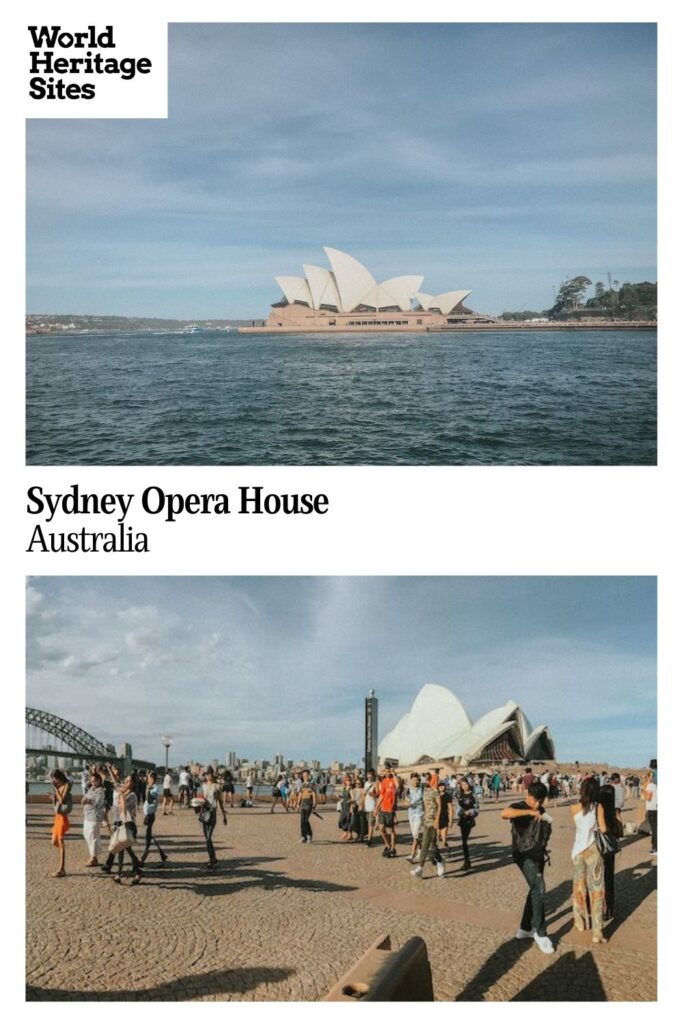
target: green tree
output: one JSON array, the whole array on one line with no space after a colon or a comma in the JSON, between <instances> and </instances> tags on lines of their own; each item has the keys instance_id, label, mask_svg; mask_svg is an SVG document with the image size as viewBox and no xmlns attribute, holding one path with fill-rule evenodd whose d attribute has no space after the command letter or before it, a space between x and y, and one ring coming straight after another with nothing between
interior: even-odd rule
<instances>
[{"instance_id":1,"label":"green tree","mask_svg":"<svg viewBox=\"0 0 683 1024\"><path fill-rule=\"evenodd\" d=\"M571 311L577 309L582 305L586 290L591 283L591 279L583 275L580 275L563 282L559 289L554 306L548 312L548 316L553 316Z\"/></svg>"}]
</instances>

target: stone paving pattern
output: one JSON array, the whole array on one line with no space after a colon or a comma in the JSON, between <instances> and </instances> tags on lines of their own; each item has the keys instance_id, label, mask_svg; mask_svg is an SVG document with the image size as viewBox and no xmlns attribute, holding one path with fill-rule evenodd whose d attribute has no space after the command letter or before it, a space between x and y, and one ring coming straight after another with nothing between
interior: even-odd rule
<instances>
[{"instance_id":1,"label":"stone paving pattern","mask_svg":"<svg viewBox=\"0 0 683 1024\"><path fill-rule=\"evenodd\" d=\"M50 846L51 808L45 804L27 806L27 999L36 1000L319 1000L377 937L390 932L394 946L417 934L426 940L438 1000L652 1000L656 998L656 867L648 854L650 837L628 838L616 862L616 921L605 929L609 944L592 948L589 935L572 930L570 851L574 830L567 806L550 809L554 821L551 865L546 869L548 930L558 947L554 957L543 956L533 942L514 939L527 889L510 857L509 825L499 817L502 804L485 803L470 842L475 871L460 875L457 832L443 879L427 864L423 881L411 878L405 857L410 848L405 811L399 815L399 857L388 861L377 848L340 842L334 805L321 808L323 820L313 819L315 843L299 846L298 815L258 808L229 810L227 829L218 821L215 836L220 868L210 874L199 822L190 810L157 817L156 833L171 858L162 868L155 852L148 858L143 884L132 887L128 873L121 887L97 869L87 869L77 796L67 843L67 878L52 878L57 852ZM635 821L643 806L629 801L624 820Z\"/></svg>"}]
</instances>

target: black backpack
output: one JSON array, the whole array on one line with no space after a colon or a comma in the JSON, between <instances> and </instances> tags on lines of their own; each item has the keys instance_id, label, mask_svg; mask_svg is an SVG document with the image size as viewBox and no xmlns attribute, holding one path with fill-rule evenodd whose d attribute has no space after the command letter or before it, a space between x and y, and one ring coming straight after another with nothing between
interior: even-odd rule
<instances>
[{"instance_id":1,"label":"black backpack","mask_svg":"<svg viewBox=\"0 0 683 1024\"><path fill-rule=\"evenodd\" d=\"M513 824L512 833L512 848L514 856L523 857L542 857L549 862L547 847L552 831L552 826L546 815L542 815L539 819L532 817L524 830L518 830Z\"/></svg>"}]
</instances>

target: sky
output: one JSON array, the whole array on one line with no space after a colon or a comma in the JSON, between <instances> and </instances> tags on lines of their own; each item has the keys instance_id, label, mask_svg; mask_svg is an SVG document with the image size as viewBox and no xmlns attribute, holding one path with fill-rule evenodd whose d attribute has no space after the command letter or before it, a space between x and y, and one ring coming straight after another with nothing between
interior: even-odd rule
<instances>
[{"instance_id":1,"label":"sky","mask_svg":"<svg viewBox=\"0 0 683 1024\"><path fill-rule=\"evenodd\" d=\"M605 761L625 767L645 766L656 753L656 582L654 577L42 577L29 580L27 595L27 705L58 714L108 743L131 742L135 756L163 763L162 735L172 737L171 762L223 760L229 750L242 757L338 760L362 763L364 698L372 687L379 698L379 738L391 730L427 682L447 686L459 697L473 720L510 699L520 704L534 726L549 725L559 760Z\"/></svg>"},{"instance_id":2,"label":"sky","mask_svg":"<svg viewBox=\"0 0 683 1024\"><path fill-rule=\"evenodd\" d=\"M378 280L407 273L425 274L423 289L433 294L452 289L472 289L468 305L480 312L548 308L562 279L584 273L594 282L656 280L656 26L644 24L219 25L172 25L169 29L169 120L31 120L27 121L28 313L78 313L205 318L261 318L281 296L272 275L299 275L304 262L325 265L323 244L348 251L365 263Z\"/></svg>"}]
</instances>

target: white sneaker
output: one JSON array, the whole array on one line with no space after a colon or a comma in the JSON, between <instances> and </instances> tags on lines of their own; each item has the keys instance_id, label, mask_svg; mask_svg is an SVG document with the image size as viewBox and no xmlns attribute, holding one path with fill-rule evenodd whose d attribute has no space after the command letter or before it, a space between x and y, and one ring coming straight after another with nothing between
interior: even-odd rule
<instances>
[{"instance_id":1,"label":"white sneaker","mask_svg":"<svg viewBox=\"0 0 683 1024\"><path fill-rule=\"evenodd\" d=\"M519 940L524 939L530 939L534 938L534 932L531 930L526 930L519 928L516 933L515 938Z\"/></svg>"},{"instance_id":2,"label":"white sneaker","mask_svg":"<svg viewBox=\"0 0 683 1024\"><path fill-rule=\"evenodd\" d=\"M541 936L535 933L533 937L537 945L542 952L547 955L552 955L555 951L554 947L548 936Z\"/></svg>"},{"instance_id":3,"label":"white sneaker","mask_svg":"<svg viewBox=\"0 0 683 1024\"><path fill-rule=\"evenodd\" d=\"M444 875L445 871L445 866L443 862L438 862L437 865L437 874L440 878Z\"/></svg>"},{"instance_id":4,"label":"white sneaker","mask_svg":"<svg viewBox=\"0 0 683 1024\"><path fill-rule=\"evenodd\" d=\"M421 878L423 871L422 867L418 865L417 867L413 868L410 872L411 876L417 878Z\"/></svg>"},{"instance_id":5,"label":"white sneaker","mask_svg":"<svg viewBox=\"0 0 683 1024\"><path fill-rule=\"evenodd\" d=\"M307 838L306 837L302 837L299 841L300 844L303 844L307 842Z\"/></svg>"}]
</instances>

